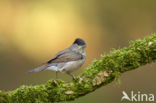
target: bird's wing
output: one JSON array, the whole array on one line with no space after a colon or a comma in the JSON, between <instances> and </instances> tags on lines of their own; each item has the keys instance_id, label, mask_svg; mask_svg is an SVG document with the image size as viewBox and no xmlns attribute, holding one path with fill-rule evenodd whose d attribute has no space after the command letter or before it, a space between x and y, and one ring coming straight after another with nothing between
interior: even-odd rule
<instances>
[{"instance_id":1,"label":"bird's wing","mask_svg":"<svg viewBox=\"0 0 156 103\"><path fill-rule=\"evenodd\" d=\"M46 63L48 64L55 63L59 63L72 61L81 60L83 57L81 54L67 49L65 49L65 50L60 52L57 54L55 54L57 55Z\"/></svg>"},{"instance_id":2,"label":"bird's wing","mask_svg":"<svg viewBox=\"0 0 156 103\"><path fill-rule=\"evenodd\" d=\"M50 63L57 58L70 50L66 49L65 50L58 52L53 58L46 62L46 64L49 64Z\"/></svg>"}]
</instances>

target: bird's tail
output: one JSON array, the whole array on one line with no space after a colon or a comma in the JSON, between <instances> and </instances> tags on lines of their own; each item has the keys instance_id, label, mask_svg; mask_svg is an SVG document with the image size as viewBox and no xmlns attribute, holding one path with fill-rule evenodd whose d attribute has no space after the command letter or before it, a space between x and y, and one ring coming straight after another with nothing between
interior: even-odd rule
<instances>
[{"instance_id":1,"label":"bird's tail","mask_svg":"<svg viewBox=\"0 0 156 103\"><path fill-rule=\"evenodd\" d=\"M28 73L32 73L41 71L47 68L48 66L47 65L43 65L43 66L38 67L32 70L28 71Z\"/></svg>"}]
</instances>

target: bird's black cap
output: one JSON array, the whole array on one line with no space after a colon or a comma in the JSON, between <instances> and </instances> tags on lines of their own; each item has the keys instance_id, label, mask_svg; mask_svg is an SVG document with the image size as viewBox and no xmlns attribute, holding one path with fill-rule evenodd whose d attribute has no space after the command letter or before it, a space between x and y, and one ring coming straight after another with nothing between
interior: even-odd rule
<instances>
[{"instance_id":1,"label":"bird's black cap","mask_svg":"<svg viewBox=\"0 0 156 103\"><path fill-rule=\"evenodd\" d=\"M82 45L80 46L86 45L85 41L79 38L77 38L74 42L73 44Z\"/></svg>"}]
</instances>

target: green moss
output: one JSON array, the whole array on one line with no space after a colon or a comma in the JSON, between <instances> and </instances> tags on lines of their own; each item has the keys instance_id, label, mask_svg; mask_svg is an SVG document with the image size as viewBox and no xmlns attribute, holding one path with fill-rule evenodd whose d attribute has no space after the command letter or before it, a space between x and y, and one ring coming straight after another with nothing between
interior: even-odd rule
<instances>
[{"instance_id":1,"label":"green moss","mask_svg":"<svg viewBox=\"0 0 156 103\"><path fill-rule=\"evenodd\" d=\"M154 34L142 40L137 40L133 42L130 42L130 46L127 48L120 49L116 50L112 50L108 55L103 55L100 60L94 60L94 62L81 74L74 80L70 82L68 82L60 80L49 80L46 84L42 85L32 86L22 86L15 90L8 92L4 92L0 91L0 103L50 103L62 101L66 101L73 100L77 98L87 94L91 92L104 85L106 85L114 80L118 81L121 74L121 73L138 68L139 67L148 63L154 62L156 59L156 34Z\"/></svg>"},{"instance_id":2,"label":"green moss","mask_svg":"<svg viewBox=\"0 0 156 103\"><path fill-rule=\"evenodd\" d=\"M0 103L8 103L8 99L9 99L8 93L0 91Z\"/></svg>"},{"instance_id":3,"label":"green moss","mask_svg":"<svg viewBox=\"0 0 156 103\"><path fill-rule=\"evenodd\" d=\"M47 100L48 95L46 91L46 87L45 89L44 85L40 85L38 86L22 86L19 88L15 90L11 93L11 102L14 103L48 103L48 98Z\"/></svg>"}]
</instances>

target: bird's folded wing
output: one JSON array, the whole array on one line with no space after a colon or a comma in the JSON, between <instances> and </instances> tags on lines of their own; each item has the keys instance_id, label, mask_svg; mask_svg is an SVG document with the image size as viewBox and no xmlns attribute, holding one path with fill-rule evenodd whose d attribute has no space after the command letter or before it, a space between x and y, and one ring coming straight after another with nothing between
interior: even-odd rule
<instances>
[{"instance_id":1,"label":"bird's folded wing","mask_svg":"<svg viewBox=\"0 0 156 103\"><path fill-rule=\"evenodd\" d=\"M47 64L56 63L61 63L66 62L75 61L83 59L83 56L79 53L72 51L68 50L64 50L64 51L59 52L56 56L47 62Z\"/></svg>"}]
</instances>

